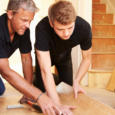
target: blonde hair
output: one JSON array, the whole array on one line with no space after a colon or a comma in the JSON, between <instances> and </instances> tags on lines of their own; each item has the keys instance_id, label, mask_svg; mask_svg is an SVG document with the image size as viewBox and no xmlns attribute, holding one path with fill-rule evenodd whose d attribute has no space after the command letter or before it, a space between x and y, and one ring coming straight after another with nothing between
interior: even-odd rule
<instances>
[{"instance_id":1,"label":"blonde hair","mask_svg":"<svg viewBox=\"0 0 115 115\"><path fill-rule=\"evenodd\" d=\"M67 1L61 1L57 2L50 6L48 11L48 15L49 19L52 23L52 25L55 20L60 23L66 25L64 24L68 24L75 21L76 17L76 12L71 2Z\"/></svg>"},{"instance_id":2,"label":"blonde hair","mask_svg":"<svg viewBox=\"0 0 115 115\"><path fill-rule=\"evenodd\" d=\"M27 10L33 12L39 11L38 10L38 9L33 1L34 0L9 0L8 6L7 7L7 11L10 10L16 11L21 8L25 9L23 10Z\"/></svg>"}]
</instances>

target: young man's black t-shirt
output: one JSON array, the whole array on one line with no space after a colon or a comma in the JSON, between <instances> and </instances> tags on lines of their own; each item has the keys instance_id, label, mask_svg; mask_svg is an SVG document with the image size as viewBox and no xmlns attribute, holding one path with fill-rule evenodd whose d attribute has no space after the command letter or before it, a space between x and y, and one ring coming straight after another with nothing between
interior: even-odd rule
<instances>
[{"instance_id":1,"label":"young man's black t-shirt","mask_svg":"<svg viewBox=\"0 0 115 115\"><path fill-rule=\"evenodd\" d=\"M88 22L87 22L83 19L81 17L77 16L75 23L75 27L73 33L69 39L67 40L63 40L58 36L50 25L49 22L48 17L46 17L40 21L36 28L36 39L35 48L41 51L50 51L50 54L52 59L55 58L61 57L62 54L67 51L70 50L77 45L81 45L80 46L82 50L86 50L90 48L92 46L92 42L91 41L92 37L91 28Z\"/></svg>"},{"instance_id":2,"label":"young man's black t-shirt","mask_svg":"<svg viewBox=\"0 0 115 115\"><path fill-rule=\"evenodd\" d=\"M0 18L0 58L9 58L14 52L18 47L21 53L29 53L31 50L32 49L30 39L30 33L29 29L26 30L23 36L22 34L21 36L16 33L15 34L13 41L11 42L9 33L7 21L8 19L6 12L5 14L1 15Z\"/></svg>"},{"instance_id":3,"label":"young man's black t-shirt","mask_svg":"<svg viewBox=\"0 0 115 115\"><path fill-rule=\"evenodd\" d=\"M59 80L55 80L56 84L57 84L62 81L70 85L72 85L73 81L72 61L71 58L71 49L79 44L82 50L89 50L87 49L91 48L92 44L91 40L92 38L91 28L88 22L87 22L83 19L81 17L77 16L75 23L75 27L73 33L69 39L67 40L63 40L58 36L50 25L49 22L48 17L46 17L40 21L36 27L36 36L35 47L37 50L44 51L49 51L50 53L51 60L51 64L56 66L57 70L58 70ZM36 58L36 69L35 75L34 82L33 82L35 86L39 88L43 91L45 91L44 85L43 84L43 80L42 80L40 68Z\"/></svg>"}]
</instances>

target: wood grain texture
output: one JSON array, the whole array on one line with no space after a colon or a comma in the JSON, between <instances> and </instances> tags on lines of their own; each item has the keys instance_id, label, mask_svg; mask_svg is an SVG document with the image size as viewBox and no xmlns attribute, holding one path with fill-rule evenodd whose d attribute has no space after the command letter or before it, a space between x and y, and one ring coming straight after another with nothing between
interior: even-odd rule
<instances>
[{"instance_id":1,"label":"wood grain texture","mask_svg":"<svg viewBox=\"0 0 115 115\"><path fill-rule=\"evenodd\" d=\"M115 115L115 110L110 107L99 102L93 99L88 96L83 94L79 94L78 97L79 98L75 100L74 97L73 93L68 93L70 94L59 94L62 102L63 104L72 105L76 106L76 108L77 109L73 110L74 115L98 115L96 114L101 115ZM24 108L12 109L7 109L8 104L9 105L12 105L19 104L18 102L21 97L20 93L19 93L13 89L12 93L11 91L12 89L11 87L9 92L8 90L5 95L1 97L0 98L0 115L28 115L26 114L33 115L44 115L41 113L39 113L35 110L29 106L28 105L24 105Z\"/></svg>"}]
</instances>

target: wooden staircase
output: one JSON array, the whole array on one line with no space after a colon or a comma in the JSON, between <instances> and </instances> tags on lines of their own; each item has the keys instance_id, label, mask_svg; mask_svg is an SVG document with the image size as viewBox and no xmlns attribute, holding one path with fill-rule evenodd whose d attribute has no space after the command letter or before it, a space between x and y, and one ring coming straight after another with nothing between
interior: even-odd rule
<instances>
[{"instance_id":1,"label":"wooden staircase","mask_svg":"<svg viewBox=\"0 0 115 115\"><path fill-rule=\"evenodd\" d=\"M89 70L89 87L94 87L105 88L110 78L111 74L111 73L115 67L115 25L113 23L113 14L107 14L106 10L107 6L106 4L102 4L101 1L102 0L92 0L92 6L93 10L92 19L92 31L93 35L92 42L93 47L92 48L92 61L91 70Z\"/></svg>"}]
</instances>

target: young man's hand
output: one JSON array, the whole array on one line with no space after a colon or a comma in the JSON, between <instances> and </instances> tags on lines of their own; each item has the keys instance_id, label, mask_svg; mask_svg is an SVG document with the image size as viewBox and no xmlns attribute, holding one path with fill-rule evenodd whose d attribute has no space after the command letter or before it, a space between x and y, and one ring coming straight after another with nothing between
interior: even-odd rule
<instances>
[{"instance_id":1,"label":"young man's hand","mask_svg":"<svg viewBox=\"0 0 115 115\"><path fill-rule=\"evenodd\" d=\"M76 99L78 97L78 93L82 93L86 94L85 90L82 88L81 87L79 83L77 81L76 83L76 79L73 84L74 95Z\"/></svg>"},{"instance_id":2,"label":"young man's hand","mask_svg":"<svg viewBox=\"0 0 115 115\"><path fill-rule=\"evenodd\" d=\"M61 114L62 115L73 115L73 112L70 110L73 110L77 107L73 106L63 105L60 106ZM59 115L60 115L60 114L59 113Z\"/></svg>"},{"instance_id":3,"label":"young man's hand","mask_svg":"<svg viewBox=\"0 0 115 115\"><path fill-rule=\"evenodd\" d=\"M43 94L37 102L41 108L43 113L46 115L73 115L73 114L71 110L77 108L73 106L69 106L59 105L55 104L51 99L44 94Z\"/></svg>"}]
</instances>

